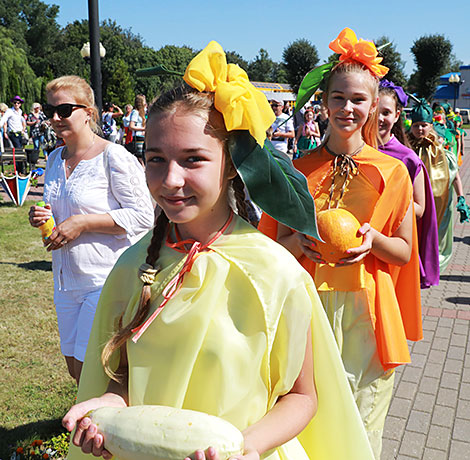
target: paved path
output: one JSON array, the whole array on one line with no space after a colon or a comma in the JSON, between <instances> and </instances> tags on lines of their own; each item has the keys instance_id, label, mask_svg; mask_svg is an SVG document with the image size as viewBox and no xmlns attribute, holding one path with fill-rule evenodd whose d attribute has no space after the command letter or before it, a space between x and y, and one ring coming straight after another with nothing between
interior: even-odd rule
<instances>
[{"instance_id":1,"label":"paved path","mask_svg":"<svg viewBox=\"0 0 470 460\"><path fill-rule=\"evenodd\" d=\"M454 227L454 252L448 268L440 277L440 285L422 291L424 339L416 343L410 343L412 354L412 363L399 369L396 375L394 394L385 426L382 460L470 460L470 253L470 223L462 224L457 222ZM466 136L466 154L460 171L467 202L470 203L470 136Z\"/></svg>"}]
</instances>

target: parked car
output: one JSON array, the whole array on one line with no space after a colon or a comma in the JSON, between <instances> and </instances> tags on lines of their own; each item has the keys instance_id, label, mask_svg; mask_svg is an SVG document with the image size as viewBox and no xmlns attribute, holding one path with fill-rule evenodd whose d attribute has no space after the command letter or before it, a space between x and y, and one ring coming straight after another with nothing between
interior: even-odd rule
<instances>
[{"instance_id":1,"label":"parked car","mask_svg":"<svg viewBox=\"0 0 470 460\"><path fill-rule=\"evenodd\" d=\"M464 108L460 108L460 115L464 124L470 124L470 109Z\"/></svg>"}]
</instances>

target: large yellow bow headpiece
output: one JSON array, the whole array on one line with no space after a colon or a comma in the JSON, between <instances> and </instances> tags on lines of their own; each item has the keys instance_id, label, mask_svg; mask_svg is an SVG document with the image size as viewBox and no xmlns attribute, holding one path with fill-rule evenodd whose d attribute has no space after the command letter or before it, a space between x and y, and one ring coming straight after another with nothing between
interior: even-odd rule
<instances>
[{"instance_id":1,"label":"large yellow bow headpiece","mask_svg":"<svg viewBox=\"0 0 470 460\"><path fill-rule=\"evenodd\" d=\"M356 61L365 65L372 73L381 78L381 77L385 76L389 69L379 63L384 59L379 57L375 44L370 41L366 41L362 39L358 40L356 34L350 28L344 28L336 39L330 43L329 48L340 55L340 62L345 61Z\"/></svg>"},{"instance_id":2,"label":"large yellow bow headpiece","mask_svg":"<svg viewBox=\"0 0 470 460\"><path fill-rule=\"evenodd\" d=\"M221 46L216 41L211 41L189 64L183 77L186 83L199 91L215 92L214 106L223 116L227 131L238 130L248 130L260 146L264 145L267 130L275 120L275 116L265 95L251 84L245 71L235 64L227 64L225 54Z\"/></svg>"}]
</instances>

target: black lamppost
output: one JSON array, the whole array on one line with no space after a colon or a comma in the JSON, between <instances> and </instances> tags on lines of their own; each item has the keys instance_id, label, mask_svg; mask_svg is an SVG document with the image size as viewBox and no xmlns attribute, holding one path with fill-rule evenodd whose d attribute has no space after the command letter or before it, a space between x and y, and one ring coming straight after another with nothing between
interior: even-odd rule
<instances>
[{"instance_id":1,"label":"black lamppost","mask_svg":"<svg viewBox=\"0 0 470 460\"><path fill-rule=\"evenodd\" d=\"M449 84L454 88L454 101L453 108L455 112L456 104L456 100L458 99L459 95L459 87L463 82L458 74L454 73L455 74L451 74L448 80Z\"/></svg>"},{"instance_id":2,"label":"black lamppost","mask_svg":"<svg viewBox=\"0 0 470 460\"><path fill-rule=\"evenodd\" d=\"M95 94L95 101L99 111L100 117L101 119L102 105L102 86L101 65L100 58L105 56L105 51L100 42L99 23L98 0L88 0L89 30L90 41L88 45L88 55L90 59L91 71L91 85ZM86 43L82 48L81 52L83 57L88 57L83 54L87 54ZM100 54L100 44L102 49Z\"/></svg>"}]
</instances>

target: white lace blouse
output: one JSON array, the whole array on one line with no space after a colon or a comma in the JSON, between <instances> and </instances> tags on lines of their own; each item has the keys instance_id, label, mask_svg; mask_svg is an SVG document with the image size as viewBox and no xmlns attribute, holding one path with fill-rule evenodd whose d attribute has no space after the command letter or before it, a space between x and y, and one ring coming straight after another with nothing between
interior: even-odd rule
<instances>
[{"instance_id":1,"label":"white lace blouse","mask_svg":"<svg viewBox=\"0 0 470 460\"><path fill-rule=\"evenodd\" d=\"M117 224L126 230L125 234L115 235L96 232L84 232L75 240L52 252L52 263L55 287L61 290L90 289L101 287L117 259L125 249L134 243L152 227L154 222L154 210L146 183L143 169L135 157L122 146L115 144L108 144L103 153L89 160L81 160L67 180L65 172L65 162L61 157L63 146L55 150L49 156L46 169L44 189L44 202L50 203L57 225L73 215L96 214L109 214Z\"/></svg>"}]
</instances>

